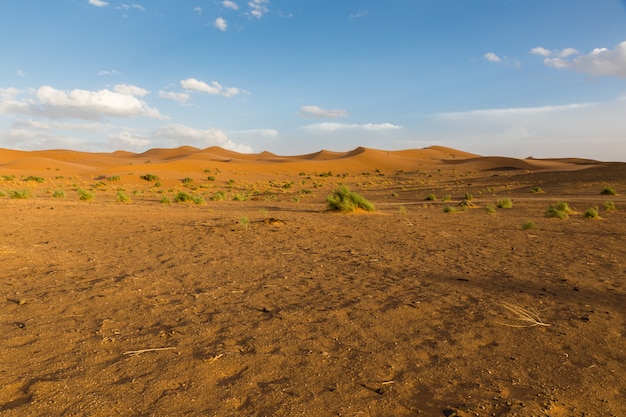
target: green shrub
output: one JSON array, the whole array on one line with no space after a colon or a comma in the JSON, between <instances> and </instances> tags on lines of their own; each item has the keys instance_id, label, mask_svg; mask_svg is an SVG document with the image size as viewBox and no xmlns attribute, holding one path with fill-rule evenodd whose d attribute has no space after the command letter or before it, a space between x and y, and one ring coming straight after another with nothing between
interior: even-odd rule
<instances>
[{"instance_id":1,"label":"green shrub","mask_svg":"<svg viewBox=\"0 0 626 417\"><path fill-rule=\"evenodd\" d=\"M445 195L442 199L443 202L447 202L451 201L451 196L449 195Z\"/></svg>"},{"instance_id":2,"label":"green shrub","mask_svg":"<svg viewBox=\"0 0 626 417\"><path fill-rule=\"evenodd\" d=\"M530 192L533 193L544 193L544 190L540 187L534 187L530 189Z\"/></svg>"},{"instance_id":3,"label":"green shrub","mask_svg":"<svg viewBox=\"0 0 626 417\"><path fill-rule=\"evenodd\" d=\"M15 176L13 175L2 175L1 177L3 181L13 181L15 180Z\"/></svg>"},{"instance_id":4,"label":"green shrub","mask_svg":"<svg viewBox=\"0 0 626 417\"><path fill-rule=\"evenodd\" d=\"M467 192L464 195L464 199L468 201L473 199L473 195L471 193Z\"/></svg>"},{"instance_id":5,"label":"green shrub","mask_svg":"<svg viewBox=\"0 0 626 417\"><path fill-rule=\"evenodd\" d=\"M192 202L196 204L205 204L205 200L202 196L198 196L181 191L175 194L173 202L180 203Z\"/></svg>"},{"instance_id":6,"label":"green shrub","mask_svg":"<svg viewBox=\"0 0 626 417\"><path fill-rule=\"evenodd\" d=\"M140 178L147 181L152 182L156 181L160 179L158 176L150 174L148 174L140 176Z\"/></svg>"},{"instance_id":7,"label":"green shrub","mask_svg":"<svg viewBox=\"0 0 626 417\"><path fill-rule=\"evenodd\" d=\"M509 209L513 207L513 205L512 200L508 198L504 198L497 201L497 204L496 204L498 208Z\"/></svg>"},{"instance_id":8,"label":"green shrub","mask_svg":"<svg viewBox=\"0 0 626 417\"><path fill-rule=\"evenodd\" d=\"M221 191L218 191L210 197L210 200L215 201L222 201L226 199L226 196L224 192L224 191L219 190Z\"/></svg>"},{"instance_id":9,"label":"green shrub","mask_svg":"<svg viewBox=\"0 0 626 417\"><path fill-rule=\"evenodd\" d=\"M234 202L235 201L247 201L249 198L249 194L247 193L235 193L232 198Z\"/></svg>"},{"instance_id":10,"label":"green shrub","mask_svg":"<svg viewBox=\"0 0 626 417\"><path fill-rule=\"evenodd\" d=\"M124 193L120 191L118 192L117 193L117 197L116 201L119 202L123 203L132 202L131 198L129 197Z\"/></svg>"},{"instance_id":11,"label":"green shrub","mask_svg":"<svg viewBox=\"0 0 626 417\"><path fill-rule=\"evenodd\" d=\"M616 209L615 205L613 201L605 201L603 204L603 206L604 210L609 211L615 211Z\"/></svg>"},{"instance_id":12,"label":"green shrub","mask_svg":"<svg viewBox=\"0 0 626 417\"><path fill-rule=\"evenodd\" d=\"M599 212L598 214L598 210L596 207L592 207L588 209L587 209L584 214L584 217L588 219L600 219Z\"/></svg>"},{"instance_id":13,"label":"green shrub","mask_svg":"<svg viewBox=\"0 0 626 417\"><path fill-rule=\"evenodd\" d=\"M65 198L66 196L66 194L64 190L55 190L52 195L53 198Z\"/></svg>"},{"instance_id":14,"label":"green shrub","mask_svg":"<svg viewBox=\"0 0 626 417\"><path fill-rule=\"evenodd\" d=\"M568 219L569 215L573 213L573 211L566 202L559 202L553 206L549 206L545 213L546 217L556 218L563 219Z\"/></svg>"},{"instance_id":15,"label":"green shrub","mask_svg":"<svg viewBox=\"0 0 626 417\"><path fill-rule=\"evenodd\" d=\"M120 176L116 175L108 177L107 176L107 180L112 182L113 181L119 181L121 180Z\"/></svg>"},{"instance_id":16,"label":"green shrub","mask_svg":"<svg viewBox=\"0 0 626 417\"><path fill-rule=\"evenodd\" d=\"M496 212L496 206L492 204L488 204L485 208L485 210L488 214L492 214Z\"/></svg>"},{"instance_id":17,"label":"green shrub","mask_svg":"<svg viewBox=\"0 0 626 417\"><path fill-rule=\"evenodd\" d=\"M92 191L86 190L82 188L79 188L76 190L78 194L80 200L85 201L93 200L94 199L94 195Z\"/></svg>"},{"instance_id":18,"label":"green shrub","mask_svg":"<svg viewBox=\"0 0 626 417\"><path fill-rule=\"evenodd\" d=\"M522 224L522 229L525 230L533 230L537 229L537 227L535 223L531 221L527 221Z\"/></svg>"},{"instance_id":19,"label":"green shrub","mask_svg":"<svg viewBox=\"0 0 626 417\"><path fill-rule=\"evenodd\" d=\"M374 211L375 209L373 204L357 193L350 191L346 185L339 185L337 189L333 193L328 195L326 199L327 207L332 210L337 210L345 212L353 212L358 209L362 209L368 211Z\"/></svg>"},{"instance_id":20,"label":"green shrub","mask_svg":"<svg viewBox=\"0 0 626 417\"><path fill-rule=\"evenodd\" d=\"M186 177L182 179L182 183L184 184L188 184L192 182L193 180L193 179L189 177Z\"/></svg>"},{"instance_id":21,"label":"green shrub","mask_svg":"<svg viewBox=\"0 0 626 417\"><path fill-rule=\"evenodd\" d=\"M432 194L429 194L426 198L427 201L435 201L436 199L436 195L431 193Z\"/></svg>"},{"instance_id":22,"label":"green shrub","mask_svg":"<svg viewBox=\"0 0 626 417\"><path fill-rule=\"evenodd\" d=\"M459 208L448 205L446 205L445 207L444 205L443 212L446 213L456 213L460 211L460 209Z\"/></svg>"},{"instance_id":23,"label":"green shrub","mask_svg":"<svg viewBox=\"0 0 626 417\"><path fill-rule=\"evenodd\" d=\"M38 183L42 183L46 180L44 178L36 176L29 176L25 178L24 177L24 181L33 181Z\"/></svg>"},{"instance_id":24,"label":"green shrub","mask_svg":"<svg viewBox=\"0 0 626 417\"><path fill-rule=\"evenodd\" d=\"M207 177L207 180L210 181L215 181L216 179L216 177L211 175Z\"/></svg>"},{"instance_id":25,"label":"green shrub","mask_svg":"<svg viewBox=\"0 0 626 417\"><path fill-rule=\"evenodd\" d=\"M161 200L159 201L163 204L171 204L172 201L171 200L168 196L163 196Z\"/></svg>"},{"instance_id":26,"label":"green shrub","mask_svg":"<svg viewBox=\"0 0 626 417\"><path fill-rule=\"evenodd\" d=\"M26 199L30 198L30 192L27 190L14 190L9 192L9 197L12 199Z\"/></svg>"},{"instance_id":27,"label":"green shrub","mask_svg":"<svg viewBox=\"0 0 626 417\"><path fill-rule=\"evenodd\" d=\"M610 187L605 187L601 192L602 195L616 195L616 192L614 188Z\"/></svg>"}]
</instances>

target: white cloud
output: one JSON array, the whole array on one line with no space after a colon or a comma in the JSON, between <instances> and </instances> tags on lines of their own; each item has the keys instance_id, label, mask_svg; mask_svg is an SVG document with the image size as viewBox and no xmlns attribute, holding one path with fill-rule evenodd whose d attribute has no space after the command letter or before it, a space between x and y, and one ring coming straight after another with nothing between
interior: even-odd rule
<instances>
[{"instance_id":1,"label":"white cloud","mask_svg":"<svg viewBox=\"0 0 626 417\"><path fill-rule=\"evenodd\" d=\"M322 122L303 126L303 129L314 132L332 132L348 130L377 131L396 130L402 128L402 126L396 125L389 123L382 123L352 124L328 122Z\"/></svg>"},{"instance_id":2,"label":"white cloud","mask_svg":"<svg viewBox=\"0 0 626 417\"><path fill-rule=\"evenodd\" d=\"M234 10L238 10L239 8L239 6L235 2L228 0L224 0L223 2L222 0L222 5L227 8Z\"/></svg>"},{"instance_id":3,"label":"white cloud","mask_svg":"<svg viewBox=\"0 0 626 417\"><path fill-rule=\"evenodd\" d=\"M28 74L22 70L20 69L18 69L16 73L17 73L18 76L22 77L26 77Z\"/></svg>"},{"instance_id":4,"label":"white cloud","mask_svg":"<svg viewBox=\"0 0 626 417\"><path fill-rule=\"evenodd\" d=\"M20 114L51 118L75 118L97 120L106 117L117 117L126 118L142 116L156 118L165 118L155 109L151 108L144 102L129 94L127 92L141 93L143 89L132 86L123 86L122 89L130 90L124 93L116 92L106 89L95 91L77 89L73 90L58 90L49 86L43 86L36 90L27 92L28 96L17 101L14 90L6 90L14 96L10 96L6 93L0 97L0 113L9 114Z\"/></svg>"},{"instance_id":5,"label":"white cloud","mask_svg":"<svg viewBox=\"0 0 626 417\"><path fill-rule=\"evenodd\" d=\"M245 153L252 153L252 148L246 145L236 143L229 139L228 135L223 131L219 129L210 129L202 130L196 129L180 124L171 124L160 127L154 134L155 138L170 140L171 146L179 146L183 144L203 148L211 146L219 146L229 150Z\"/></svg>"},{"instance_id":6,"label":"white cloud","mask_svg":"<svg viewBox=\"0 0 626 417\"><path fill-rule=\"evenodd\" d=\"M260 18L269 11L268 7L265 5L271 2L268 0L252 0L247 3L250 9L249 14L256 18Z\"/></svg>"},{"instance_id":7,"label":"white cloud","mask_svg":"<svg viewBox=\"0 0 626 417\"><path fill-rule=\"evenodd\" d=\"M563 59L570 55L560 55L556 57L548 57L544 59L544 63L548 66L560 69L566 68L585 73L597 75L612 76L622 78L626 78L626 41L619 43L612 51L606 48L597 48L585 55L580 55L571 60ZM565 51L576 51L571 48L567 48Z\"/></svg>"},{"instance_id":8,"label":"white cloud","mask_svg":"<svg viewBox=\"0 0 626 417\"><path fill-rule=\"evenodd\" d=\"M502 60L498 55L492 52L489 52L484 54L484 58L489 61L492 62L501 62Z\"/></svg>"},{"instance_id":9,"label":"white cloud","mask_svg":"<svg viewBox=\"0 0 626 417\"><path fill-rule=\"evenodd\" d=\"M142 97L150 93L148 91L139 87L131 85L122 84L114 85L114 91L118 93L138 97Z\"/></svg>"},{"instance_id":10,"label":"white cloud","mask_svg":"<svg viewBox=\"0 0 626 417\"><path fill-rule=\"evenodd\" d=\"M272 137L270 138L277 137L280 133L274 129L248 129L246 130L236 130L226 132L230 135L237 136L246 136L253 137L257 136L266 137Z\"/></svg>"},{"instance_id":11,"label":"white cloud","mask_svg":"<svg viewBox=\"0 0 626 417\"><path fill-rule=\"evenodd\" d=\"M108 5L109 3L105 1L99 0L90 0L87 2L91 5L98 7L104 7Z\"/></svg>"},{"instance_id":12,"label":"white cloud","mask_svg":"<svg viewBox=\"0 0 626 417\"><path fill-rule=\"evenodd\" d=\"M323 109L317 106L301 106L299 115L303 117L318 118L335 118L344 117L348 116L348 112L344 110L337 109L329 110Z\"/></svg>"},{"instance_id":13,"label":"white cloud","mask_svg":"<svg viewBox=\"0 0 626 417\"><path fill-rule=\"evenodd\" d=\"M222 85L215 81L211 82L210 85L202 81L193 78L189 78L181 81L181 85L185 90L192 91L202 92L211 95L220 95L228 98L232 97L241 93L239 89L234 87L224 88Z\"/></svg>"},{"instance_id":14,"label":"white cloud","mask_svg":"<svg viewBox=\"0 0 626 417\"><path fill-rule=\"evenodd\" d=\"M202 13L202 8L200 6L196 6L193 10L195 13L200 14Z\"/></svg>"},{"instance_id":15,"label":"white cloud","mask_svg":"<svg viewBox=\"0 0 626 417\"><path fill-rule=\"evenodd\" d=\"M536 47L531 49L530 53L536 55L547 57L555 56L563 58L580 53L574 48L566 48L562 50L549 50L545 48L541 47Z\"/></svg>"},{"instance_id":16,"label":"white cloud","mask_svg":"<svg viewBox=\"0 0 626 417\"><path fill-rule=\"evenodd\" d=\"M115 70L103 70L98 72L98 75L101 76L115 75L119 75L121 74L119 71Z\"/></svg>"},{"instance_id":17,"label":"white cloud","mask_svg":"<svg viewBox=\"0 0 626 417\"><path fill-rule=\"evenodd\" d=\"M173 100L177 102L182 104L188 102L192 96L188 93L176 92L169 92L161 90L159 92L159 97L166 99Z\"/></svg>"},{"instance_id":18,"label":"white cloud","mask_svg":"<svg viewBox=\"0 0 626 417\"><path fill-rule=\"evenodd\" d=\"M555 112L559 112L595 106L595 103L575 103L573 104L549 106L529 107L490 109L481 109L462 112L457 112L439 113L436 117L446 119L455 119L459 120L466 119L473 119L477 117L486 117L484 118L497 117L501 118L510 117L516 118L521 115L544 114Z\"/></svg>"},{"instance_id":19,"label":"white cloud","mask_svg":"<svg viewBox=\"0 0 626 417\"><path fill-rule=\"evenodd\" d=\"M116 150L137 151L143 151L150 147L152 142L150 138L130 130L124 130L108 135L109 142Z\"/></svg>"},{"instance_id":20,"label":"white cloud","mask_svg":"<svg viewBox=\"0 0 626 417\"><path fill-rule=\"evenodd\" d=\"M368 15L368 11L364 10L361 10L357 12L349 15L349 18L354 19L356 19L364 17Z\"/></svg>"},{"instance_id":21,"label":"white cloud","mask_svg":"<svg viewBox=\"0 0 626 417\"><path fill-rule=\"evenodd\" d=\"M81 123L59 122L42 121L29 119L30 120L18 120L14 123L13 128L26 129L33 129L41 131L51 131L55 130L70 131L76 130L91 131L101 131L109 129L113 126L105 123Z\"/></svg>"},{"instance_id":22,"label":"white cloud","mask_svg":"<svg viewBox=\"0 0 626 417\"><path fill-rule=\"evenodd\" d=\"M224 32L227 30L228 25L226 21L226 20L221 17L217 17L219 18L216 18L213 25L220 30Z\"/></svg>"},{"instance_id":23,"label":"white cloud","mask_svg":"<svg viewBox=\"0 0 626 417\"><path fill-rule=\"evenodd\" d=\"M19 93L20 95L20 90L17 89L12 87L6 88L4 88L0 87L0 105L2 101L8 100L12 100L16 98Z\"/></svg>"}]
</instances>

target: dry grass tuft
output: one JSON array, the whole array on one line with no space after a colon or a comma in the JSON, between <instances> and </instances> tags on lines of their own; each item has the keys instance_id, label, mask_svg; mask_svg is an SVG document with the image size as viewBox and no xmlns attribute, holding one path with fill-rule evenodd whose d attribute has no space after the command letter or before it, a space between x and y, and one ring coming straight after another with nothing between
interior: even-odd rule
<instances>
[{"instance_id":1,"label":"dry grass tuft","mask_svg":"<svg viewBox=\"0 0 626 417\"><path fill-rule=\"evenodd\" d=\"M498 323L500 324L512 327L522 328L540 326L547 327L551 325L546 323L539 317L539 313L535 309L531 307L526 309L512 304L503 302L501 305L506 309L511 312L516 316L515 319L517 323Z\"/></svg>"}]
</instances>

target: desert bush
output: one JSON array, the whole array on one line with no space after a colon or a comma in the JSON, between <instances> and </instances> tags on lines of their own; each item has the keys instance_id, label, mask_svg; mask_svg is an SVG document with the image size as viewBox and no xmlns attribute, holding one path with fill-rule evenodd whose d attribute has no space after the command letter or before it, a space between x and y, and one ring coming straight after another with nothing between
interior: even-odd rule
<instances>
[{"instance_id":1,"label":"desert bush","mask_svg":"<svg viewBox=\"0 0 626 417\"><path fill-rule=\"evenodd\" d=\"M15 180L15 176L13 175L2 175L1 177L3 181L13 181Z\"/></svg>"},{"instance_id":2,"label":"desert bush","mask_svg":"<svg viewBox=\"0 0 626 417\"><path fill-rule=\"evenodd\" d=\"M163 196L160 201L163 204L171 204L172 201L171 200L168 196Z\"/></svg>"},{"instance_id":3,"label":"desert bush","mask_svg":"<svg viewBox=\"0 0 626 417\"><path fill-rule=\"evenodd\" d=\"M112 176L107 177L107 180L111 182L114 181L119 181L121 180L120 176L116 175Z\"/></svg>"},{"instance_id":4,"label":"desert bush","mask_svg":"<svg viewBox=\"0 0 626 417\"><path fill-rule=\"evenodd\" d=\"M358 209L362 209L368 211L374 211L374 205L358 193L350 191L346 185L339 185L337 189L333 193L328 195L326 199L327 207L332 210L337 210L345 212L353 212Z\"/></svg>"},{"instance_id":5,"label":"desert bush","mask_svg":"<svg viewBox=\"0 0 626 417\"><path fill-rule=\"evenodd\" d=\"M445 195L442 199L442 201L447 202L451 201L451 196L449 195Z\"/></svg>"},{"instance_id":6,"label":"desert bush","mask_svg":"<svg viewBox=\"0 0 626 417\"><path fill-rule=\"evenodd\" d=\"M443 212L446 213L456 213L462 210L459 208L448 205L446 205L445 207L444 205Z\"/></svg>"},{"instance_id":7,"label":"desert bush","mask_svg":"<svg viewBox=\"0 0 626 417\"><path fill-rule=\"evenodd\" d=\"M601 192L602 195L616 195L616 192L614 188L610 187L605 187Z\"/></svg>"},{"instance_id":8,"label":"desert bush","mask_svg":"<svg viewBox=\"0 0 626 417\"><path fill-rule=\"evenodd\" d=\"M12 199L26 199L30 198L30 192L27 190L14 190L9 192L9 197Z\"/></svg>"},{"instance_id":9,"label":"desert bush","mask_svg":"<svg viewBox=\"0 0 626 417\"><path fill-rule=\"evenodd\" d=\"M428 194L428 196L426 198L427 201L435 201L436 199L436 195L432 193L430 194Z\"/></svg>"},{"instance_id":10,"label":"desert bush","mask_svg":"<svg viewBox=\"0 0 626 417\"><path fill-rule=\"evenodd\" d=\"M222 201L226 199L226 196L224 192L220 190L213 194L210 198L210 200L215 201Z\"/></svg>"},{"instance_id":11,"label":"desert bush","mask_svg":"<svg viewBox=\"0 0 626 417\"><path fill-rule=\"evenodd\" d=\"M605 201L603 204L603 206L604 210L609 211L615 211L616 209L615 205L613 201Z\"/></svg>"},{"instance_id":12,"label":"desert bush","mask_svg":"<svg viewBox=\"0 0 626 417\"><path fill-rule=\"evenodd\" d=\"M193 180L193 179L189 177L186 177L182 179L182 183L184 184L188 184L192 182Z\"/></svg>"},{"instance_id":13,"label":"desert bush","mask_svg":"<svg viewBox=\"0 0 626 417\"><path fill-rule=\"evenodd\" d=\"M250 222L250 218L247 216L242 216L239 220L238 222L242 228L247 230L249 226Z\"/></svg>"},{"instance_id":14,"label":"desert bush","mask_svg":"<svg viewBox=\"0 0 626 417\"><path fill-rule=\"evenodd\" d=\"M87 201L92 200L95 198L93 192L86 190L82 188L78 188L77 190L78 196L81 201Z\"/></svg>"},{"instance_id":15,"label":"desert bush","mask_svg":"<svg viewBox=\"0 0 626 417\"><path fill-rule=\"evenodd\" d=\"M203 197L187 193L183 191L179 191L174 197L174 202L179 203L192 202L196 204L204 204L205 202Z\"/></svg>"},{"instance_id":16,"label":"desert bush","mask_svg":"<svg viewBox=\"0 0 626 417\"><path fill-rule=\"evenodd\" d=\"M66 196L66 194L64 190L55 190L52 195L53 198L65 198Z\"/></svg>"},{"instance_id":17,"label":"desert bush","mask_svg":"<svg viewBox=\"0 0 626 417\"><path fill-rule=\"evenodd\" d=\"M212 175L211 175L207 177L207 180L210 181L215 181L216 179L216 177Z\"/></svg>"},{"instance_id":18,"label":"desert bush","mask_svg":"<svg viewBox=\"0 0 626 417\"><path fill-rule=\"evenodd\" d=\"M117 196L116 201L119 202L123 203L132 202L131 198L128 196L123 192L119 191L118 193L117 191Z\"/></svg>"},{"instance_id":19,"label":"desert bush","mask_svg":"<svg viewBox=\"0 0 626 417\"><path fill-rule=\"evenodd\" d=\"M141 176L140 177L140 178L147 181L152 182L159 180L159 177L155 175L150 174L146 174Z\"/></svg>"},{"instance_id":20,"label":"desert bush","mask_svg":"<svg viewBox=\"0 0 626 417\"><path fill-rule=\"evenodd\" d=\"M249 195L246 193L235 193L232 198L234 202L235 201L246 201L249 199Z\"/></svg>"},{"instance_id":21,"label":"desert bush","mask_svg":"<svg viewBox=\"0 0 626 417\"><path fill-rule=\"evenodd\" d=\"M488 214L492 214L496 212L496 206L492 204L488 204L485 208L485 210Z\"/></svg>"},{"instance_id":22,"label":"desert bush","mask_svg":"<svg viewBox=\"0 0 626 417\"><path fill-rule=\"evenodd\" d=\"M522 224L522 229L525 230L533 230L537 229L537 227L535 223L531 221L527 221Z\"/></svg>"},{"instance_id":23,"label":"desert bush","mask_svg":"<svg viewBox=\"0 0 626 417\"><path fill-rule=\"evenodd\" d=\"M498 208L509 209L513 207L513 204L511 199L507 198L503 198L503 199L498 200L496 204Z\"/></svg>"},{"instance_id":24,"label":"desert bush","mask_svg":"<svg viewBox=\"0 0 626 417\"><path fill-rule=\"evenodd\" d=\"M569 217L569 215L573 213L573 211L566 202L559 202L553 206L549 206L545 213L546 217L550 217L562 219L565 219Z\"/></svg>"},{"instance_id":25,"label":"desert bush","mask_svg":"<svg viewBox=\"0 0 626 417\"><path fill-rule=\"evenodd\" d=\"M468 201L473 199L473 195L471 193L467 192L464 195L464 200L468 200Z\"/></svg>"},{"instance_id":26,"label":"desert bush","mask_svg":"<svg viewBox=\"0 0 626 417\"><path fill-rule=\"evenodd\" d=\"M584 218L591 219L600 219L599 212L598 214L598 209L595 207L591 207L584 212Z\"/></svg>"},{"instance_id":27,"label":"desert bush","mask_svg":"<svg viewBox=\"0 0 626 417\"><path fill-rule=\"evenodd\" d=\"M25 181L31 181L39 183L41 183L45 182L45 179L41 177L37 176L32 176L32 175L22 179Z\"/></svg>"},{"instance_id":28,"label":"desert bush","mask_svg":"<svg viewBox=\"0 0 626 417\"><path fill-rule=\"evenodd\" d=\"M530 192L533 193L544 193L544 190L540 187L534 187L530 189Z\"/></svg>"}]
</instances>

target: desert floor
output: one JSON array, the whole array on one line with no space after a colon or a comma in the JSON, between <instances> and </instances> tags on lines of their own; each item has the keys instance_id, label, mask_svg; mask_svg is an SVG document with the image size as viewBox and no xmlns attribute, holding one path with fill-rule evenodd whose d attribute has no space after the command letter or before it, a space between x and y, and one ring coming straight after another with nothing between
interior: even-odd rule
<instances>
[{"instance_id":1,"label":"desert floor","mask_svg":"<svg viewBox=\"0 0 626 417\"><path fill-rule=\"evenodd\" d=\"M626 164L587 161L486 158L443 148L391 153L361 149L345 154L328 152L283 159L270 153L249 157L224 151L183 148L136 155L120 152L113 154L0 152L0 333L0 416L626 416ZM341 182L376 204L376 211L347 214L327 210L325 199ZM546 217L547 207L565 201L575 211L564 219ZM584 218L590 207L598 207L599 219ZM494 208L501 199L511 199L513 208ZM187 195L195 201L177 203L175 198ZM617 195L601 195L604 188L613 188ZM458 205L471 196L469 209Z\"/></svg>"}]
</instances>

